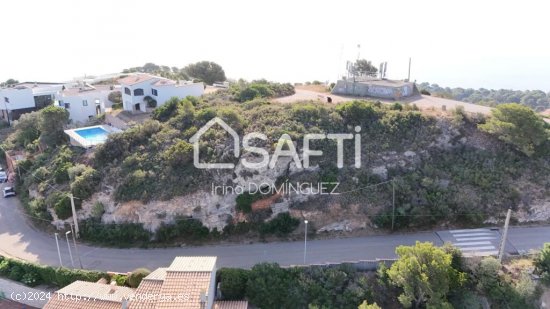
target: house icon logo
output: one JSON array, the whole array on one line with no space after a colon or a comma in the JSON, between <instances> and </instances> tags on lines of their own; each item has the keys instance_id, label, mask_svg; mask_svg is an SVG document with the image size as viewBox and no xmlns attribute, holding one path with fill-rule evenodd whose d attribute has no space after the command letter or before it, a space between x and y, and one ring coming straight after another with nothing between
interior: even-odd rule
<instances>
[{"instance_id":1,"label":"house icon logo","mask_svg":"<svg viewBox=\"0 0 550 309\"><path fill-rule=\"evenodd\" d=\"M232 169L236 166L232 163L200 163L200 149L199 145L200 137L213 126L217 124L222 127L225 131L229 133L233 139L234 147L234 157L239 159L240 153L240 138L236 131L220 118L216 117L209 121L196 132L189 140L193 144L194 156L194 167L201 169Z\"/></svg>"}]
</instances>

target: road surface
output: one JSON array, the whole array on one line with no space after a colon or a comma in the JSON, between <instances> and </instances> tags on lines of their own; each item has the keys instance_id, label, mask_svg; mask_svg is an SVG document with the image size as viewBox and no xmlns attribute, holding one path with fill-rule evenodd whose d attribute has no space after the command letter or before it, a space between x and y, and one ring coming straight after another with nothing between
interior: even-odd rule
<instances>
[{"instance_id":1,"label":"road surface","mask_svg":"<svg viewBox=\"0 0 550 309\"><path fill-rule=\"evenodd\" d=\"M294 265L303 263L304 242L283 242L221 245L151 249L126 249L102 248L83 245L78 246L83 268L124 272L140 267L152 269L169 265L175 256L218 255L219 266L250 267L259 262L277 262L282 265ZM381 258L395 258L395 246L413 244L417 241L428 241L440 246L443 242L435 232L423 232L418 233L320 240L307 240L307 263L339 262ZM5 199L0 196L0 254L40 263L56 266L60 265L54 237L33 228L24 215L18 199L14 198ZM510 230L510 241L519 251L540 248L544 242L550 241L550 227L522 228L517 227ZM71 266L67 245L64 234L60 241L63 266ZM75 263L78 268L79 262L75 255Z\"/></svg>"}]
</instances>

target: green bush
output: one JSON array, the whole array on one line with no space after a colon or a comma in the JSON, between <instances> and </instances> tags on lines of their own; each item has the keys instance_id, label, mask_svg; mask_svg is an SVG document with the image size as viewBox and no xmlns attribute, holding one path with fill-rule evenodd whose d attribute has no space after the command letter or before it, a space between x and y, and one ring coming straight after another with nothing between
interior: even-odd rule
<instances>
[{"instance_id":1,"label":"green bush","mask_svg":"<svg viewBox=\"0 0 550 309\"><path fill-rule=\"evenodd\" d=\"M197 241L204 240L208 238L210 233L208 228L203 225L199 220L182 217L176 217L176 224L163 224L158 228L156 232L155 237L158 242L170 242L179 239L189 241Z\"/></svg>"},{"instance_id":2,"label":"green bush","mask_svg":"<svg viewBox=\"0 0 550 309\"><path fill-rule=\"evenodd\" d=\"M72 211L71 200L68 194L59 194L57 200L54 205L54 210L59 219L64 220L71 217L72 215Z\"/></svg>"},{"instance_id":3,"label":"green bush","mask_svg":"<svg viewBox=\"0 0 550 309\"><path fill-rule=\"evenodd\" d=\"M539 255L535 260L536 272L541 275L542 279L547 283L550 284L550 243L545 243Z\"/></svg>"},{"instance_id":4,"label":"green bush","mask_svg":"<svg viewBox=\"0 0 550 309\"><path fill-rule=\"evenodd\" d=\"M117 282L116 283L116 285L119 286L125 286L128 280L128 276L119 274L116 274L112 276L111 281Z\"/></svg>"},{"instance_id":5,"label":"green bush","mask_svg":"<svg viewBox=\"0 0 550 309\"><path fill-rule=\"evenodd\" d=\"M289 213L279 213L275 218L265 223L260 226L260 234L266 235L267 234L274 234L280 237L286 236L296 229L300 225L300 220L295 218L291 217Z\"/></svg>"},{"instance_id":6,"label":"green bush","mask_svg":"<svg viewBox=\"0 0 550 309\"><path fill-rule=\"evenodd\" d=\"M218 271L219 280L222 296L224 300L240 300L245 299L246 293L246 285L250 271L248 270L233 268L223 268Z\"/></svg>"},{"instance_id":7,"label":"green bush","mask_svg":"<svg viewBox=\"0 0 550 309\"><path fill-rule=\"evenodd\" d=\"M96 192L98 186L101 179L99 173L94 169L88 166L81 174L75 177L74 181L70 184L72 194L80 200L84 200L90 198L94 192Z\"/></svg>"},{"instance_id":8,"label":"green bush","mask_svg":"<svg viewBox=\"0 0 550 309\"><path fill-rule=\"evenodd\" d=\"M32 271L26 273L22 276L20 281L24 284L31 287L37 286L41 281L39 276L37 272Z\"/></svg>"},{"instance_id":9,"label":"green bush","mask_svg":"<svg viewBox=\"0 0 550 309\"><path fill-rule=\"evenodd\" d=\"M137 288L143 279L151 273L150 270L143 268L139 268L134 270L133 270L129 276L128 277L128 285L133 288Z\"/></svg>"},{"instance_id":10,"label":"green bush","mask_svg":"<svg viewBox=\"0 0 550 309\"><path fill-rule=\"evenodd\" d=\"M91 214L94 219L101 219L101 218L105 212L105 207L102 202L97 201L99 202L95 202L92 209Z\"/></svg>"},{"instance_id":11,"label":"green bush","mask_svg":"<svg viewBox=\"0 0 550 309\"><path fill-rule=\"evenodd\" d=\"M244 192L236 197L236 208L237 210L246 214L251 212L252 211L252 207L251 207L254 202L263 198L262 194L252 194L248 192Z\"/></svg>"},{"instance_id":12,"label":"green bush","mask_svg":"<svg viewBox=\"0 0 550 309\"><path fill-rule=\"evenodd\" d=\"M111 245L116 245L120 247L139 244L145 244L149 242L151 238L151 232L143 228L143 225L138 223L123 223L117 224L113 223L107 224L102 224L100 220L88 220L80 222L80 233L82 238L92 242Z\"/></svg>"}]
</instances>

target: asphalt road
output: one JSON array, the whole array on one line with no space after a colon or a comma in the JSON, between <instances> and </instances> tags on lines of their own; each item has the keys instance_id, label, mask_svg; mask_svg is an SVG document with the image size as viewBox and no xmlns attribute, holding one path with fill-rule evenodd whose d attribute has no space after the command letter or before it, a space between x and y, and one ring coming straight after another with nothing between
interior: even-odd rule
<instances>
[{"instance_id":1,"label":"asphalt road","mask_svg":"<svg viewBox=\"0 0 550 309\"><path fill-rule=\"evenodd\" d=\"M78 247L83 267L89 269L105 270L123 272L130 271L138 267L153 269L169 265L175 256L218 255L219 266L248 267L263 261L276 262L282 265L294 265L303 263L304 242L277 242L272 243L239 244L158 249L124 249L102 248L80 245ZM429 241L441 246L442 242L435 232L418 233L321 240L307 240L307 263L339 262L381 258L395 258L395 246L413 244L417 241ZM23 213L18 199L14 198L5 199L0 196L0 254L49 265L60 265L54 237L33 228ZM510 229L509 240L519 251L540 248L544 242L550 242L550 227L521 228ZM71 266L67 245L64 234L60 240L61 255L64 266ZM77 268L79 263L73 250Z\"/></svg>"}]
</instances>

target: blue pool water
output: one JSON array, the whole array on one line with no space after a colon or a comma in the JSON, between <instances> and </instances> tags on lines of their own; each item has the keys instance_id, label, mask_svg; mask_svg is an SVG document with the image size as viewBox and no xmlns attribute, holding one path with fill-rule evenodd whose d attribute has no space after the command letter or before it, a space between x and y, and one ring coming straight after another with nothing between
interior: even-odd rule
<instances>
[{"instance_id":1,"label":"blue pool water","mask_svg":"<svg viewBox=\"0 0 550 309\"><path fill-rule=\"evenodd\" d=\"M89 142L96 143L105 142L108 136L109 132L104 129L100 127L94 127L90 128L86 128L73 131L76 133L87 141Z\"/></svg>"}]
</instances>

